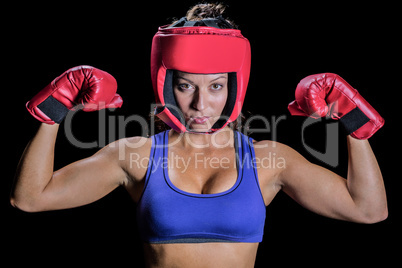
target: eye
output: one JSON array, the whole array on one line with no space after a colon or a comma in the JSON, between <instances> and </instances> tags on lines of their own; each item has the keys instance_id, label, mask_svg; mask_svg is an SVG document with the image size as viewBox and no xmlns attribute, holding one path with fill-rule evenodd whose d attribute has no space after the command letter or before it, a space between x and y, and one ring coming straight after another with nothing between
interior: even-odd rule
<instances>
[{"instance_id":1,"label":"eye","mask_svg":"<svg viewBox=\"0 0 402 268\"><path fill-rule=\"evenodd\" d=\"M194 87L190 84L186 83L181 83L183 84L178 84L178 88L183 91L186 91L194 89L192 88Z\"/></svg>"},{"instance_id":2,"label":"eye","mask_svg":"<svg viewBox=\"0 0 402 268\"><path fill-rule=\"evenodd\" d=\"M211 89L216 91L217 90L223 89L221 88L224 87L220 84L212 84L211 87Z\"/></svg>"}]
</instances>

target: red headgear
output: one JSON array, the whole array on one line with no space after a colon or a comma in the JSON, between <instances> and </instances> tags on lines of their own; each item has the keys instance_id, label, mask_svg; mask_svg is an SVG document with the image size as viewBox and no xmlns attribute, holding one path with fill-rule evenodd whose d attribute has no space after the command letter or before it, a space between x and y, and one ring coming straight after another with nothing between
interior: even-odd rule
<instances>
[{"instance_id":1,"label":"red headgear","mask_svg":"<svg viewBox=\"0 0 402 268\"><path fill-rule=\"evenodd\" d=\"M175 70L189 73L202 74L228 73L228 98L220 119L214 125L208 133L212 133L223 128L229 123L235 121L240 114L246 92L250 71L251 54L249 41L236 29L219 29L218 23L228 23L221 18L214 19L205 19L201 21L187 21L184 17L173 25L159 27L158 31L153 38L151 56L151 74L156 101L158 106L155 110L155 114L170 127L179 132L192 132L187 129L181 112L177 106L173 91L173 71ZM184 22L184 27L177 27L177 25ZM193 26L197 24L203 24L206 26Z\"/></svg>"}]
</instances>

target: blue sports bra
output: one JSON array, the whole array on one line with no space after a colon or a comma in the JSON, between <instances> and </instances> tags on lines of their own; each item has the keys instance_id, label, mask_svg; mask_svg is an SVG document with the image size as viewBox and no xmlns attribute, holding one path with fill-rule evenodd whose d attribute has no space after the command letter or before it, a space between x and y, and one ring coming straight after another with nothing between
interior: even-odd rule
<instances>
[{"instance_id":1,"label":"blue sports bra","mask_svg":"<svg viewBox=\"0 0 402 268\"><path fill-rule=\"evenodd\" d=\"M148 167L145 179L144 191L137 205L137 219L140 236L145 242L154 243L193 243L216 242L262 242L266 214L266 210L258 180L252 139L238 132L235 132L235 146L237 162L238 177L236 183L229 189L221 193L209 194L198 194L186 192L176 187L169 179L167 162L168 152L168 130L152 136L152 145Z\"/></svg>"}]
</instances>

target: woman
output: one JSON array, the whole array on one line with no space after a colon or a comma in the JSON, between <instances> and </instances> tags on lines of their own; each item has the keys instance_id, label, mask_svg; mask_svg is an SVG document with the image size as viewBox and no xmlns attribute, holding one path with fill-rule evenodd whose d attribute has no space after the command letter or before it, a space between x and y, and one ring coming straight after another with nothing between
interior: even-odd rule
<instances>
[{"instance_id":1,"label":"woman","mask_svg":"<svg viewBox=\"0 0 402 268\"><path fill-rule=\"evenodd\" d=\"M19 167L10 202L17 208L32 212L77 207L96 201L120 186L125 187L138 206L137 218L141 236L144 241L146 260L149 267L253 267L259 242L262 240L265 217L265 208L281 190L308 209L328 217L362 223L371 223L383 220L387 217L386 195L380 170L367 139L382 126L383 120L373 108L349 85L339 76L332 74L320 74L307 77L300 82L296 90L296 100L288 106L292 114L316 117L328 115L341 121L348 133L349 162L347 180L322 167L312 164L288 146L272 141L256 141L232 129L231 124L239 116L247 86L250 66L250 49L248 41L234 28L232 23L222 18L223 7L219 5L201 4L190 9L185 17L168 26L162 27L154 37L151 59L151 70L157 105L154 113L172 129L147 138L137 137L123 139L110 144L92 156L55 171L53 169L54 148L59 124L76 103L80 103L85 111L121 106L122 100L116 92L116 81L107 73L89 66L72 68L57 78L27 104L28 111L42 123L37 133L24 152ZM281 160L279 165L266 165L264 161L269 155Z\"/></svg>"}]
</instances>

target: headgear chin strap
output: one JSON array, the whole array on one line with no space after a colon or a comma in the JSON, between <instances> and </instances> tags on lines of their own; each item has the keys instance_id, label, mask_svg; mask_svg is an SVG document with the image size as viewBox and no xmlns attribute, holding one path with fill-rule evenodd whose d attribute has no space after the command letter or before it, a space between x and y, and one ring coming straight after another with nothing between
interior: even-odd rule
<instances>
[{"instance_id":1,"label":"headgear chin strap","mask_svg":"<svg viewBox=\"0 0 402 268\"><path fill-rule=\"evenodd\" d=\"M251 54L249 41L236 29L220 29L220 25L227 28L228 24L223 18L219 17L215 19L206 19L198 21L187 21L184 17L172 25L159 27L158 31L153 38L151 56L151 74L157 106L154 114L173 129L179 132L195 132L187 128L182 114L176 103L173 90L173 74L175 70L188 73L201 74L228 73L228 98L220 119L211 128L207 133L213 133L223 128L228 124L236 120L241 111L248 83L250 71Z\"/></svg>"}]
</instances>

